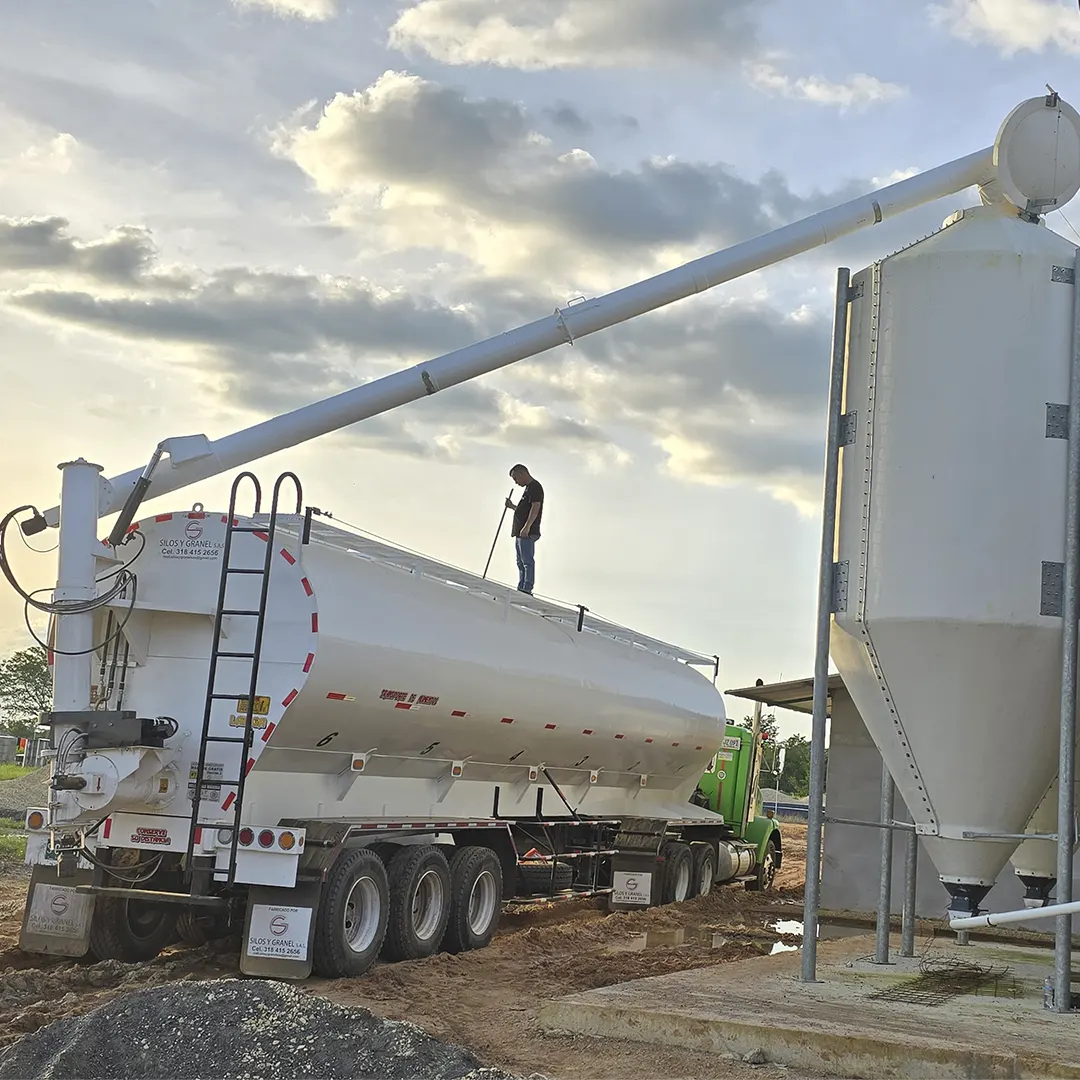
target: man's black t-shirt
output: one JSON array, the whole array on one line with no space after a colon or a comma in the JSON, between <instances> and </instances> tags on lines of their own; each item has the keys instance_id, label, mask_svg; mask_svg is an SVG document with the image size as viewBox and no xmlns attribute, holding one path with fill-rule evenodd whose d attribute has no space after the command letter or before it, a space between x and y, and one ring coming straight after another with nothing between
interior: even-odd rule
<instances>
[{"instance_id":1,"label":"man's black t-shirt","mask_svg":"<svg viewBox=\"0 0 1080 1080\"><path fill-rule=\"evenodd\" d=\"M540 534L540 526L543 510L544 491L540 483L533 478L525 487L521 497L515 509L512 533L513 537L518 537L528 517L532 504L536 502L541 504L528 535L533 538L538 538Z\"/></svg>"}]
</instances>

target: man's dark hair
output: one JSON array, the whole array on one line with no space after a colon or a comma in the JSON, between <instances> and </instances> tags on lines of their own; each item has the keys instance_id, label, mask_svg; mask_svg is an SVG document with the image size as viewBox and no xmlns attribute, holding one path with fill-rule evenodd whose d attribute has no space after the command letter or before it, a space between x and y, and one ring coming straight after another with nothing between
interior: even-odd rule
<instances>
[{"instance_id":1,"label":"man's dark hair","mask_svg":"<svg viewBox=\"0 0 1080 1080\"><path fill-rule=\"evenodd\" d=\"M529 471L523 464L519 463L513 466L509 471L509 475L512 477L517 473Z\"/></svg>"}]
</instances>

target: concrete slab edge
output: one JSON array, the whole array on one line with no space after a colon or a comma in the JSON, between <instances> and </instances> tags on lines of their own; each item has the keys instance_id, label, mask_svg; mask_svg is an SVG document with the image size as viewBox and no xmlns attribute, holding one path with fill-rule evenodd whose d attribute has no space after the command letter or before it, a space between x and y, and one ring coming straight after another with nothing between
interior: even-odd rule
<instances>
[{"instance_id":1,"label":"concrete slab edge","mask_svg":"<svg viewBox=\"0 0 1080 1080\"><path fill-rule=\"evenodd\" d=\"M540 1028L549 1033L561 1032L688 1048L711 1053L733 1053L743 1056L761 1048L770 1062L821 1074L882 1080L981 1080L985 1078L1015 1080L1080 1080L1080 1063L1066 1063L1029 1054L1015 1055L979 1051L969 1048L892 1041L873 1036L849 1035L778 1026L772 1017L769 1023L757 1024L723 1017L703 1018L679 1012L594 1002L580 996L547 1002L537 1015Z\"/></svg>"}]
</instances>

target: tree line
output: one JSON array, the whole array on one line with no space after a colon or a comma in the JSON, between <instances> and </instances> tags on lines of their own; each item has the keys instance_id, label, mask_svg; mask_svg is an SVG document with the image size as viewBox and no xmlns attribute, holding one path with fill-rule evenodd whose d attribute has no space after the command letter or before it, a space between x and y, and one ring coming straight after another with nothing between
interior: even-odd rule
<instances>
[{"instance_id":1,"label":"tree line","mask_svg":"<svg viewBox=\"0 0 1080 1080\"><path fill-rule=\"evenodd\" d=\"M0 662L0 732L22 738L32 737L41 715L51 710L52 694L52 674L45 648L34 646L15 652Z\"/></svg>"}]
</instances>

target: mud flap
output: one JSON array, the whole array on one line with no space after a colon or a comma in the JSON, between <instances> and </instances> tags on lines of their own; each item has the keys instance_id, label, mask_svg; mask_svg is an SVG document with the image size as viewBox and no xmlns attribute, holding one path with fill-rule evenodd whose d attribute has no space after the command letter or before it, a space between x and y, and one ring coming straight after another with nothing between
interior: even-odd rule
<instances>
[{"instance_id":1,"label":"mud flap","mask_svg":"<svg viewBox=\"0 0 1080 1080\"><path fill-rule=\"evenodd\" d=\"M241 972L245 975L283 979L304 979L312 973L312 948L321 884L317 881L300 883L293 887L253 886L249 888L240 966Z\"/></svg>"},{"instance_id":2,"label":"mud flap","mask_svg":"<svg viewBox=\"0 0 1080 1080\"><path fill-rule=\"evenodd\" d=\"M95 903L95 895L76 892L76 886L93 884L93 870L80 869L60 879L55 865L40 864L33 867L19 941L19 949L31 953L76 957L85 956L89 948L89 931Z\"/></svg>"}]
</instances>

